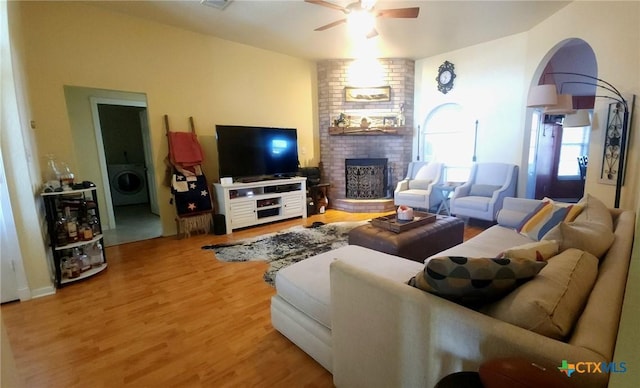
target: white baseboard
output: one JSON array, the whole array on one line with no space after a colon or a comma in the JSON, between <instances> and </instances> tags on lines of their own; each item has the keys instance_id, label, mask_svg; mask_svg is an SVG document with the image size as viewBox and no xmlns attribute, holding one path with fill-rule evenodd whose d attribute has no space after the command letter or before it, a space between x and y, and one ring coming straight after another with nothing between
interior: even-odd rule
<instances>
[{"instance_id":1,"label":"white baseboard","mask_svg":"<svg viewBox=\"0 0 640 388\"><path fill-rule=\"evenodd\" d=\"M19 290L20 299L21 301L25 300L38 298L46 296L53 295L56 293L56 288L52 285L50 286L49 286L33 290L29 293L30 297L27 299L23 299L21 294Z\"/></svg>"}]
</instances>

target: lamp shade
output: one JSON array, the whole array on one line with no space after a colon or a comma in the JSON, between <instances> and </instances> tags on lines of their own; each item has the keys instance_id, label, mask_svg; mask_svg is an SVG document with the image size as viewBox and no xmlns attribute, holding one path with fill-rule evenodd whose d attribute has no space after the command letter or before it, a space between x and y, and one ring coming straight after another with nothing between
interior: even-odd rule
<instances>
[{"instance_id":1,"label":"lamp shade","mask_svg":"<svg viewBox=\"0 0 640 388\"><path fill-rule=\"evenodd\" d=\"M568 94L561 94L557 96L557 103L554 105L550 105L545 107L544 112L546 114L566 114L575 113L575 110L573 108L573 100L572 95Z\"/></svg>"},{"instance_id":2,"label":"lamp shade","mask_svg":"<svg viewBox=\"0 0 640 388\"><path fill-rule=\"evenodd\" d=\"M537 85L532 87L529 93L527 103L527 107L541 107L553 105L557 104L557 95L556 86L553 84L546 84L542 85Z\"/></svg>"},{"instance_id":3,"label":"lamp shade","mask_svg":"<svg viewBox=\"0 0 640 388\"><path fill-rule=\"evenodd\" d=\"M566 115L563 121L563 127L581 127L590 126L591 122L589 116L588 111L584 109L579 109L575 113Z\"/></svg>"}]
</instances>

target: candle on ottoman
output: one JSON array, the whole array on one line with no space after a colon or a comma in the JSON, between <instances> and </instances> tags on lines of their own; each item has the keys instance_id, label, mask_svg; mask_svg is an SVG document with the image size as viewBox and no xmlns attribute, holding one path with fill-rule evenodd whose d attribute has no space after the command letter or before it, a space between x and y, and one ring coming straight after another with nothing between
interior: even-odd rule
<instances>
[{"instance_id":1,"label":"candle on ottoman","mask_svg":"<svg viewBox=\"0 0 640 388\"><path fill-rule=\"evenodd\" d=\"M400 221L412 221L414 218L414 213L413 209L407 206L403 205L402 205L398 207L397 212L397 220Z\"/></svg>"}]
</instances>

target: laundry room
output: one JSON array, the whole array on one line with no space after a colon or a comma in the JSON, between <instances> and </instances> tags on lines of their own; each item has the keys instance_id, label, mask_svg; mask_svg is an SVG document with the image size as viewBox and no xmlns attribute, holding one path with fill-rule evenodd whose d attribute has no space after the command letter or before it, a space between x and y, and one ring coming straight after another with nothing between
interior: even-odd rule
<instances>
[{"instance_id":1,"label":"laundry room","mask_svg":"<svg viewBox=\"0 0 640 388\"><path fill-rule=\"evenodd\" d=\"M150 198L150 187L146 162L142 123L146 121L147 107L97 103L105 159L108 173L111 199L117 227L111 233L107 232L105 237L109 246L124 242L120 236L141 236L135 239L144 239L147 233L151 238L160 235L160 223L158 215L152 209Z\"/></svg>"}]
</instances>

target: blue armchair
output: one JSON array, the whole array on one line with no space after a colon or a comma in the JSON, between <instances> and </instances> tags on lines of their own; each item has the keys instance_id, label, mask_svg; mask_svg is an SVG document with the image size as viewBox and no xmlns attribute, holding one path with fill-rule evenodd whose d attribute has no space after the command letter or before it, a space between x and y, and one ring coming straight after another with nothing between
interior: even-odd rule
<instances>
[{"instance_id":1,"label":"blue armchair","mask_svg":"<svg viewBox=\"0 0 640 388\"><path fill-rule=\"evenodd\" d=\"M431 162L410 162L406 178L398 183L394 193L394 203L396 206L403 205L427 210L440 204L440 198L439 193L432 189L434 186L442 183L444 167L443 163Z\"/></svg>"},{"instance_id":2,"label":"blue armchair","mask_svg":"<svg viewBox=\"0 0 640 388\"><path fill-rule=\"evenodd\" d=\"M451 199L451 213L458 216L480 219L490 221L495 221L497 216L498 211L502 208L505 197L515 197L518 173L518 165L502 163L477 163L472 166L468 181L462 185L456 188Z\"/></svg>"}]
</instances>

